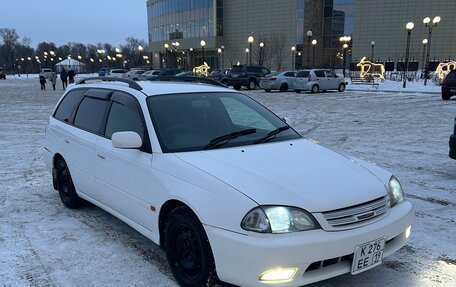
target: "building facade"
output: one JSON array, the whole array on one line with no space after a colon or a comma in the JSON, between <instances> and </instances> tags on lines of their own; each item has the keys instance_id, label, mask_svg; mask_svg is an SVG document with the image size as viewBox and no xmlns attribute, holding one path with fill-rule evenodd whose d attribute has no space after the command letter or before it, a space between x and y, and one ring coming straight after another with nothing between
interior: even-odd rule
<instances>
[{"instance_id":1,"label":"building facade","mask_svg":"<svg viewBox=\"0 0 456 287\"><path fill-rule=\"evenodd\" d=\"M456 0L429 1L425 0L283 0L147 0L150 51L153 55L154 67L182 67L188 70L205 62L213 68L249 63L261 63L275 70L309 67L322 67L333 68L342 66L344 54L346 62L358 60L364 56L371 58L372 52L371 42L375 41L374 51L376 60L388 60L399 61L405 57L405 49L406 37L405 24L410 21L415 22L415 28L412 33L411 58L420 59L422 50L422 40L427 37L428 29L421 23L424 17L440 16L442 20L433 31L431 58L444 59L456 57L456 21L452 16L456 11ZM343 43L339 40L343 36L350 36L351 40L344 52ZM253 43L248 42L249 36L253 36Z\"/></svg>"}]
</instances>

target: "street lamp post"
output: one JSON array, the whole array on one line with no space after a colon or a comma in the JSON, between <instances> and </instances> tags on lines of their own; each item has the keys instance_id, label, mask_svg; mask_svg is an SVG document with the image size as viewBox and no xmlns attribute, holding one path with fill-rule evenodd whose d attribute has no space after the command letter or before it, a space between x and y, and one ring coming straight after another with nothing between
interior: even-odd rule
<instances>
[{"instance_id":1,"label":"street lamp post","mask_svg":"<svg viewBox=\"0 0 456 287\"><path fill-rule=\"evenodd\" d=\"M425 70L425 64L426 66L425 60L425 56L426 48L428 43L428 39L423 39L422 43L423 45L423 50L421 62L422 62L422 74L424 74Z\"/></svg>"},{"instance_id":2,"label":"street lamp post","mask_svg":"<svg viewBox=\"0 0 456 287\"><path fill-rule=\"evenodd\" d=\"M292 53L292 57L291 62L292 70L295 70L295 56L296 48L297 47L293 46L291 48Z\"/></svg>"},{"instance_id":3,"label":"street lamp post","mask_svg":"<svg viewBox=\"0 0 456 287\"><path fill-rule=\"evenodd\" d=\"M252 45L254 41L254 37L253 36L249 36L248 38L249 48L249 64L252 64Z\"/></svg>"},{"instance_id":4,"label":"street lamp post","mask_svg":"<svg viewBox=\"0 0 456 287\"><path fill-rule=\"evenodd\" d=\"M201 40L200 43L201 49L202 47L202 54L203 64L205 61L205 50L206 42L203 40Z\"/></svg>"},{"instance_id":5,"label":"street lamp post","mask_svg":"<svg viewBox=\"0 0 456 287\"><path fill-rule=\"evenodd\" d=\"M436 27L441 20L441 17L437 16L435 17L434 17L431 25L431 19L428 17L424 18L423 21L424 25L428 28L429 32L428 33L428 40L426 57L426 61L425 76L424 85L427 85L427 81L429 70L429 61L431 45L432 33L433 28Z\"/></svg>"},{"instance_id":6,"label":"street lamp post","mask_svg":"<svg viewBox=\"0 0 456 287\"><path fill-rule=\"evenodd\" d=\"M262 65L263 65L264 55L263 57L264 51L264 43L262 42L260 42L259 47L260 47L260 51L259 64Z\"/></svg>"},{"instance_id":7,"label":"street lamp post","mask_svg":"<svg viewBox=\"0 0 456 287\"><path fill-rule=\"evenodd\" d=\"M315 38L313 41L312 39L313 53L313 58L312 65L314 69L315 67L315 53L317 42L317 41Z\"/></svg>"},{"instance_id":8,"label":"street lamp post","mask_svg":"<svg viewBox=\"0 0 456 287\"><path fill-rule=\"evenodd\" d=\"M190 65L192 71L193 69L194 64L193 61L193 48L190 48L189 50L190 54L189 52L190 60Z\"/></svg>"},{"instance_id":9,"label":"street lamp post","mask_svg":"<svg viewBox=\"0 0 456 287\"><path fill-rule=\"evenodd\" d=\"M168 43L164 43L165 53L165 67L168 68L168 53L169 45Z\"/></svg>"},{"instance_id":10,"label":"street lamp post","mask_svg":"<svg viewBox=\"0 0 456 287\"><path fill-rule=\"evenodd\" d=\"M217 51L219 55L219 64L218 65L220 69L221 67L220 63L222 54L222 49L220 48L219 47Z\"/></svg>"},{"instance_id":11,"label":"street lamp post","mask_svg":"<svg viewBox=\"0 0 456 287\"><path fill-rule=\"evenodd\" d=\"M220 48L222 52L221 53L221 59L222 69L224 66L224 52L225 46L223 45L222 44Z\"/></svg>"},{"instance_id":12,"label":"street lamp post","mask_svg":"<svg viewBox=\"0 0 456 287\"><path fill-rule=\"evenodd\" d=\"M309 68L310 64L310 51L311 39L313 35L313 33L310 29L306 34L308 42L307 53L307 68Z\"/></svg>"},{"instance_id":13,"label":"street lamp post","mask_svg":"<svg viewBox=\"0 0 456 287\"><path fill-rule=\"evenodd\" d=\"M406 24L407 36L406 54L405 59L405 63L403 81L403 88L406 88L407 76L408 69L409 53L410 45L411 33L414 28L414 23L410 22Z\"/></svg>"},{"instance_id":14,"label":"street lamp post","mask_svg":"<svg viewBox=\"0 0 456 287\"><path fill-rule=\"evenodd\" d=\"M374 62L374 50L376 43L375 41L371 41L371 61Z\"/></svg>"},{"instance_id":15,"label":"street lamp post","mask_svg":"<svg viewBox=\"0 0 456 287\"><path fill-rule=\"evenodd\" d=\"M245 49L246 55L246 64L248 64L248 57L250 52L249 48L247 48Z\"/></svg>"},{"instance_id":16,"label":"street lamp post","mask_svg":"<svg viewBox=\"0 0 456 287\"><path fill-rule=\"evenodd\" d=\"M350 40L351 42L351 37L349 36L341 36L339 40L342 44L343 42L343 74L344 78L346 76L345 72L346 66L346 53L349 46Z\"/></svg>"}]
</instances>

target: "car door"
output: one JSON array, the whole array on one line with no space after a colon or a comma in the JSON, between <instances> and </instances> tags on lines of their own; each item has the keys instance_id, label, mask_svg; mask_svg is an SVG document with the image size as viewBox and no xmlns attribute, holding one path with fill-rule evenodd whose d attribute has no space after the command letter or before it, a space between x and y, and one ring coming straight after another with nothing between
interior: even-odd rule
<instances>
[{"instance_id":1,"label":"car door","mask_svg":"<svg viewBox=\"0 0 456 287\"><path fill-rule=\"evenodd\" d=\"M289 88L290 89L294 89L294 86L296 77L296 73L294 72L288 72L284 73L284 76Z\"/></svg>"},{"instance_id":2,"label":"car door","mask_svg":"<svg viewBox=\"0 0 456 287\"><path fill-rule=\"evenodd\" d=\"M111 106L107 118L103 136L98 137L96 148L95 167L96 181L100 191L97 200L110 208L148 229L152 227L153 214L150 210L151 206L153 192L153 175L151 169L152 154L150 142L142 111L138 102L135 97L125 92L115 91L111 98ZM133 131L139 134L143 141L143 146L139 149L122 149L113 147L111 139L112 134L121 131Z\"/></svg>"},{"instance_id":3,"label":"car door","mask_svg":"<svg viewBox=\"0 0 456 287\"><path fill-rule=\"evenodd\" d=\"M294 88L300 90L305 90L305 87L309 80L310 71L299 71L296 75L295 81L294 84Z\"/></svg>"},{"instance_id":4,"label":"car door","mask_svg":"<svg viewBox=\"0 0 456 287\"><path fill-rule=\"evenodd\" d=\"M332 89L338 89L338 80L337 76L334 72L327 70L325 72L327 87L325 88L329 90Z\"/></svg>"},{"instance_id":5,"label":"car door","mask_svg":"<svg viewBox=\"0 0 456 287\"><path fill-rule=\"evenodd\" d=\"M314 71L315 77L315 79L314 79L319 86L320 91L325 90L327 89L328 85L327 80L326 82L326 78L325 71L323 70L316 70Z\"/></svg>"},{"instance_id":6,"label":"car door","mask_svg":"<svg viewBox=\"0 0 456 287\"><path fill-rule=\"evenodd\" d=\"M109 101L110 91L101 89L90 89L85 93L74 114L74 119L69 120L74 124L68 126L63 139L64 143L65 160L70 170L73 180L78 191L92 198L96 197L98 192L95 183L94 163L96 140L100 132L105 115L108 107Z\"/></svg>"}]
</instances>

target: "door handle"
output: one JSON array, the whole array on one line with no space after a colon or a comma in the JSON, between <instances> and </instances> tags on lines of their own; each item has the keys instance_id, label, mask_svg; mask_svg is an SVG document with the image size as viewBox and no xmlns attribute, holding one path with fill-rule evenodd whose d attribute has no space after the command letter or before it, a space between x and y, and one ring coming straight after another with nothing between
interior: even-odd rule
<instances>
[{"instance_id":1,"label":"door handle","mask_svg":"<svg viewBox=\"0 0 456 287\"><path fill-rule=\"evenodd\" d=\"M66 139L64 139L65 143L68 143L66 144L71 143Z\"/></svg>"},{"instance_id":2,"label":"door handle","mask_svg":"<svg viewBox=\"0 0 456 287\"><path fill-rule=\"evenodd\" d=\"M97 157L101 159L105 159L105 157L103 155L97 154Z\"/></svg>"}]
</instances>

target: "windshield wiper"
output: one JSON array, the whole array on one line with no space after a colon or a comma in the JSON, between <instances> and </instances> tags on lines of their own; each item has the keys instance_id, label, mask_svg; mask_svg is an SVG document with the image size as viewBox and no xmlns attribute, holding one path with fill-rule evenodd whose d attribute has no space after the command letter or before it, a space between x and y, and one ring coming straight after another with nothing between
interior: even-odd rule
<instances>
[{"instance_id":1,"label":"windshield wiper","mask_svg":"<svg viewBox=\"0 0 456 287\"><path fill-rule=\"evenodd\" d=\"M256 129L254 128L249 128L251 129L240 130L242 131L237 131L224 135L215 138L211 140L210 141L204 148L205 149L213 149L221 146L227 143L231 140L239 137L242 136L254 133L256 133Z\"/></svg>"},{"instance_id":2,"label":"windshield wiper","mask_svg":"<svg viewBox=\"0 0 456 287\"><path fill-rule=\"evenodd\" d=\"M273 130L263 137L259 139L254 141L254 144L263 143L268 141L275 137L278 134L286 130L290 129L290 126L283 126L278 128L274 130Z\"/></svg>"}]
</instances>

